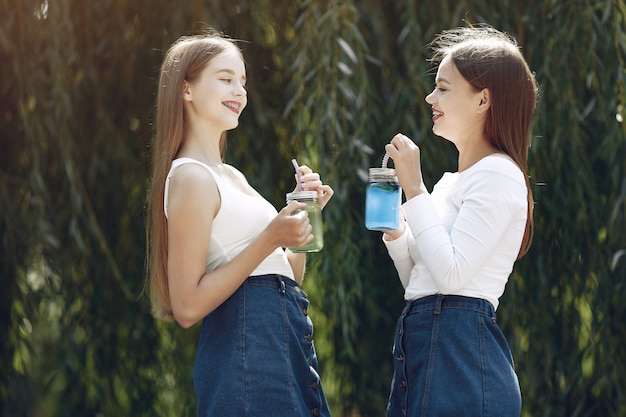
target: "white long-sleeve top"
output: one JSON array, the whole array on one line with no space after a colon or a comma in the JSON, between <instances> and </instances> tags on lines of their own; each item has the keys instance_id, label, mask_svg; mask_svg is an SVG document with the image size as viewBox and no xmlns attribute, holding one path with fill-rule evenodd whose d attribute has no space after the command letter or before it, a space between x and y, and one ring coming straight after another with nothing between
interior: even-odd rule
<instances>
[{"instance_id":1,"label":"white long-sleeve top","mask_svg":"<svg viewBox=\"0 0 626 417\"><path fill-rule=\"evenodd\" d=\"M393 261L405 290L405 300L411 300L434 294L451 294L487 299L497 308L520 248L525 229L527 214L527 191L524 174L509 156L502 154L493 154L482 159L461 173L445 173L430 193L421 194L404 203L402 207L408 226L400 237L392 241L383 240Z\"/></svg>"}]
</instances>

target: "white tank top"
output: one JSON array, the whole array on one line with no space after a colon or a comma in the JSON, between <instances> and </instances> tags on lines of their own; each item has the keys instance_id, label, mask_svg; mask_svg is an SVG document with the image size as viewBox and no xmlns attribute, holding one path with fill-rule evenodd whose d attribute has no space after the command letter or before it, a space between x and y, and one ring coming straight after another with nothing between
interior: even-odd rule
<instances>
[{"instance_id":1,"label":"white tank top","mask_svg":"<svg viewBox=\"0 0 626 417\"><path fill-rule=\"evenodd\" d=\"M231 260L245 249L278 214L277 210L264 198L249 185L243 174L230 165L223 164L231 175L247 186L245 191L242 187L234 186L215 169L199 161L189 158L178 158L173 161L165 183L164 207L166 219L168 215L168 194L171 177L177 168L184 164L193 163L202 166L212 174L216 182L221 201L220 208L213 221L210 242L206 259L206 272L213 271ZM279 247L266 258L258 266L251 275L279 274L294 279L293 271L283 249Z\"/></svg>"}]
</instances>

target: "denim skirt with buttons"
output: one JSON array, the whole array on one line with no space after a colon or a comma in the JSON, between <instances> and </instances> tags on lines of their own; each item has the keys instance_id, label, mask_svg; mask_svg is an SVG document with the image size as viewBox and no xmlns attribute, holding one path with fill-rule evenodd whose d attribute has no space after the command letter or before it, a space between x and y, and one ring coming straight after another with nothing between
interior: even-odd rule
<instances>
[{"instance_id":1,"label":"denim skirt with buttons","mask_svg":"<svg viewBox=\"0 0 626 417\"><path fill-rule=\"evenodd\" d=\"M313 326L308 314L309 301L306 294L294 280L278 275L250 276L231 297L203 320L194 368L194 388L200 417L289 417L330 416L328 405L321 386L313 340Z\"/></svg>"},{"instance_id":2,"label":"denim skirt with buttons","mask_svg":"<svg viewBox=\"0 0 626 417\"><path fill-rule=\"evenodd\" d=\"M521 413L521 397L510 349L496 321L496 314L491 303L482 299L449 295L435 295L408 301L397 322L393 351L394 359L394 372L387 412L388 417L417 416L458 417L462 416L481 417L519 417Z\"/></svg>"}]
</instances>

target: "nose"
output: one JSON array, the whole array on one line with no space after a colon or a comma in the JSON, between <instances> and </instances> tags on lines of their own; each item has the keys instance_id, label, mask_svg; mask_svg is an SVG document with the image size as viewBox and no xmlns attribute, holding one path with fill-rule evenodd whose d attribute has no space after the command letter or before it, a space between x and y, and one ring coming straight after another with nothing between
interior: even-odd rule
<instances>
[{"instance_id":1,"label":"nose","mask_svg":"<svg viewBox=\"0 0 626 417\"><path fill-rule=\"evenodd\" d=\"M425 97L425 101L430 104L433 104L435 101L434 95L436 90L433 90L432 92Z\"/></svg>"},{"instance_id":2,"label":"nose","mask_svg":"<svg viewBox=\"0 0 626 417\"><path fill-rule=\"evenodd\" d=\"M239 96L245 96L247 95L247 91L244 84L238 83L238 84L235 90L235 94Z\"/></svg>"}]
</instances>

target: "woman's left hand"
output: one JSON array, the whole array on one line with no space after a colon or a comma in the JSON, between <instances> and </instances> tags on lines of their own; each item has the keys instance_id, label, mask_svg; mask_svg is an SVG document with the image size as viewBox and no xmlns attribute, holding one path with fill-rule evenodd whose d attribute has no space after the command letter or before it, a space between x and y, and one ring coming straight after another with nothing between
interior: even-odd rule
<instances>
[{"instance_id":1,"label":"woman's left hand","mask_svg":"<svg viewBox=\"0 0 626 417\"><path fill-rule=\"evenodd\" d=\"M298 167L301 174L301 176L295 175L296 181L296 186L294 191L304 190L305 191L316 191L318 194L318 204L322 210L334 194L333 189L328 185L323 184L319 174L314 172L307 165L302 165Z\"/></svg>"}]
</instances>

